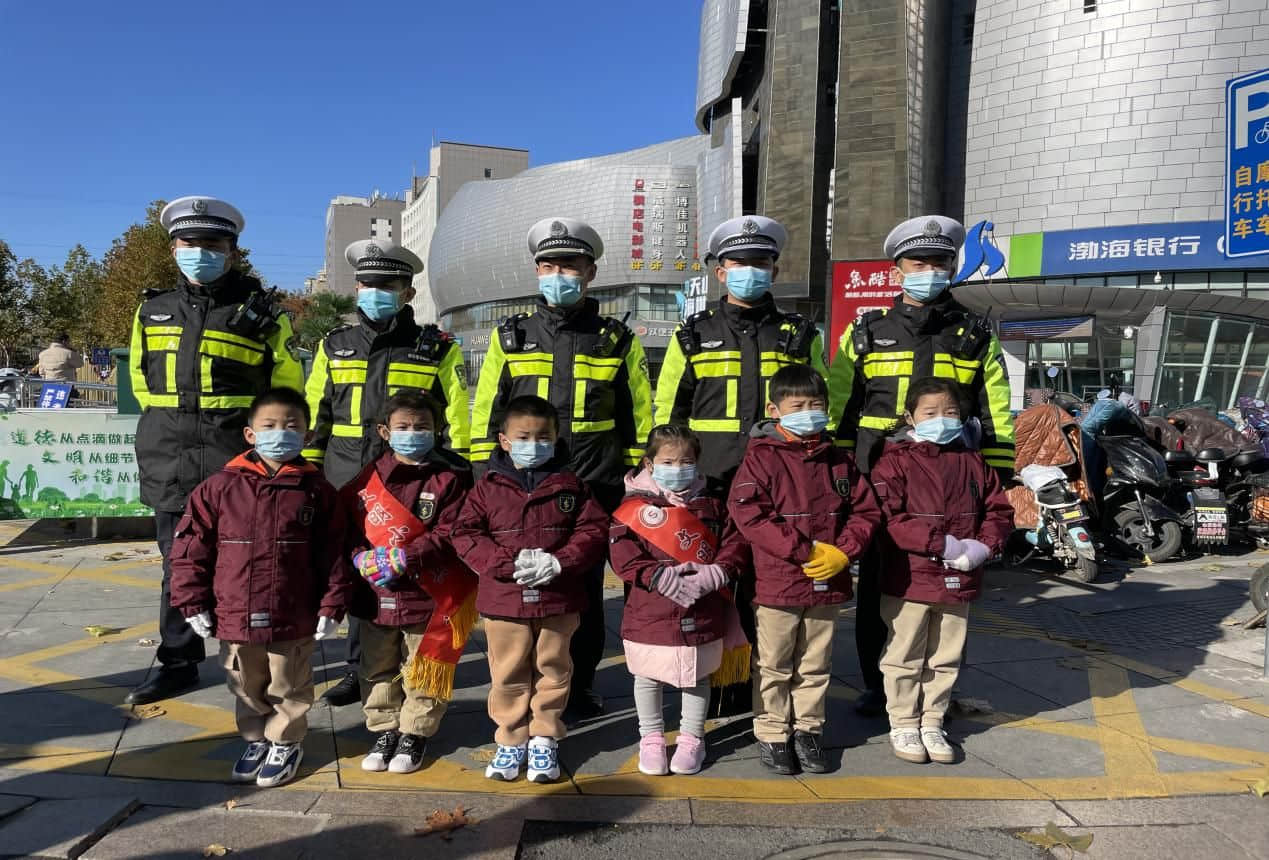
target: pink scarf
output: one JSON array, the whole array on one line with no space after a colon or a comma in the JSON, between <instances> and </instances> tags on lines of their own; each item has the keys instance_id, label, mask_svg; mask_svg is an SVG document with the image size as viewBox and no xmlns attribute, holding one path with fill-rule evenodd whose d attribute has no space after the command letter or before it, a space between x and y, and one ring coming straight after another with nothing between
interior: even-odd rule
<instances>
[{"instance_id":1,"label":"pink scarf","mask_svg":"<svg viewBox=\"0 0 1269 860\"><path fill-rule=\"evenodd\" d=\"M626 495L640 494L653 495L664 499L676 507L684 507L704 490L706 484L704 479L698 476L688 487L681 491L676 492L668 491L656 484L652 476L651 471L645 468L631 470L625 477Z\"/></svg>"}]
</instances>

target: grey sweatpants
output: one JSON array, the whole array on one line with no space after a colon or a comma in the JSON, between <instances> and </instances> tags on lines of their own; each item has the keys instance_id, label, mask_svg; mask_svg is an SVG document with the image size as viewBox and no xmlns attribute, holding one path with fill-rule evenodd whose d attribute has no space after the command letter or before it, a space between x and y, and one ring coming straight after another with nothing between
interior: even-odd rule
<instances>
[{"instance_id":1,"label":"grey sweatpants","mask_svg":"<svg viewBox=\"0 0 1269 860\"><path fill-rule=\"evenodd\" d=\"M662 685L660 681L640 676L634 676L634 696L640 736L664 732ZM710 692L710 681L708 677L700 680L696 686L682 689L682 708L680 731L698 738L704 738L704 727Z\"/></svg>"}]
</instances>

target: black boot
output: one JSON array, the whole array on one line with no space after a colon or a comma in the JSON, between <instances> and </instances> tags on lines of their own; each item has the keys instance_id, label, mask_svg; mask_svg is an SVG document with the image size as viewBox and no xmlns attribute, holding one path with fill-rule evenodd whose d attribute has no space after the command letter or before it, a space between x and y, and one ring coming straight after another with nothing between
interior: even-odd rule
<instances>
[{"instance_id":1,"label":"black boot","mask_svg":"<svg viewBox=\"0 0 1269 860\"><path fill-rule=\"evenodd\" d=\"M337 684L330 688L323 694L322 699L331 706L336 707L346 706L361 701L358 675L354 672L348 672Z\"/></svg>"},{"instance_id":2,"label":"black boot","mask_svg":"<svg viewBox=\"0 0 1269 860\"><path fill-rule=\"evenodd\" d=\"M177 669L161 668L129 693L124 700L125 704L132 705L146 704L174 697L197 687L199 678L196 666L192 665Z\"/></svg>"},{"instance_id":3,"label":"black boot","mask_svg":"<svg viewBox=\"0 0 1269 860\"><path fill-rule=\"evenodd\" d=\"M777 774L790 775L797 773L797 762L790 744L786 742L759 742L760 760L763 765Z\"/></svg>"},{"instance_id":4,"label":"black boot","mask_svg":"<svg viewBox=\"0 0 1269 860\"><path fill-rule=\"evenodd\" d=\"M793 740L793 746L796 757L802 769L809 773L826 773L830 768L819 735L801 731L796 731Z\"/></svg>"}]
</instances>

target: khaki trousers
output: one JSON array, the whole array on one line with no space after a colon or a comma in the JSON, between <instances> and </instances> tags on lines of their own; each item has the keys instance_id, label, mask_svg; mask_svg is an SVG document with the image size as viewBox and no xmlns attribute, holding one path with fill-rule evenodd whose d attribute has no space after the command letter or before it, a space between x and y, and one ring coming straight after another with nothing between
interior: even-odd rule
<instances>
[{"instance_id":1,"label":"khaki trousers","mask_svg":"<svg viewBox=\"0 0 1269 860\"><path fill-rule=\"evenodd\" d=\"M303 639L260 644L220 643L220 660L227 677L227 686L236 698L235 716L238 729L243 739L250 742L264 739L273 743L288 744L302 741L307 729L307 714L314 700L314 686L312 665L315 641L311 636Z\"/></svg>"},{"instance_id":2,"label":"khaki trousers","mask_svg":"<svg viewBox=\"0 0 1269 860\"><path fill-rule=\"evenodd\" d=\"M959 671L967 636L969 604L927 604L882 594L880 611L890 631L881 660L888 714L892 728L941 727Z\"/></svg>"},{"instance_id":3,"label":"khaki trousers","mask_svg":"<svg viewBox=\"0 0 1269 860\"><path fill-rule=\"evenodd\" d=\"M359 666L360 689L367 729L375 733L395 731L426 737L435 735L448 704L424 695L422 691L406 687L401 675L412 659L426 629L425 623L400 627L386 626L363 620L359 623L362 655Z\"/></svg>"},{"instance_id":4,"label":"khaki trousers","mask_svg":"<svg viewBox=\"0 0 1269 860\"><path fill-rule=\"evenodd\" d=\"M489 716L496 725L495 743L509 746L523 746L534 735L560 740L566 736L566 729L561 717L568 699L572 670L569 643L580 622L579 612L538 619L513 620L485 618L484 624L491 681L488 709Z\"/></svg>"},{"instance_id":5,"label":"khaki trousers","mask_svg":"<svg viewBox=\"0 0 1269 860\"><path fill-rule=\"evenodd\" d=\"M822 735L830 679L832 640L839 607L835 605L812 607L772 607L757 605L755 609L757 644L754 654L754 735L759 742L786 742L794 730Z\"/></svg>"}]
</instances>

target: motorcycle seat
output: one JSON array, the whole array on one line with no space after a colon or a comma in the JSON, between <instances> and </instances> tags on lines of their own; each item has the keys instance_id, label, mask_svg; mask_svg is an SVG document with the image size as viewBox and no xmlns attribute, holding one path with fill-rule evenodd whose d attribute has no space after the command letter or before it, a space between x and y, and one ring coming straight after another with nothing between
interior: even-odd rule
<instances>
[{"instance_id":1,"label":"motorcycle seat","mask_svg":"<svg viewBox=\"0 0 1269 860\"><path fill-rule=\"evenodd\" d=\"M1176 451L1175 450L1165 452L1164 457L1166 462L1171 466L1182 468L1193 466L1195 462L1195 456L1187 451Z\"/></svg>"},{"instance_id":2,"label":"motorcycle seat","mask_svg":"<svg viewBox=\"0 0 1269 860\"><path fill-rule=\"evenodd\" d=\"M1198 452L1197 457L1198 462L1204 463L1223 462L1228 458L1226 454L1222 449L1216 448L1206 448Z\"/></svg>"}]
</instances>

